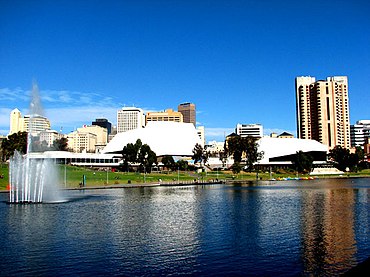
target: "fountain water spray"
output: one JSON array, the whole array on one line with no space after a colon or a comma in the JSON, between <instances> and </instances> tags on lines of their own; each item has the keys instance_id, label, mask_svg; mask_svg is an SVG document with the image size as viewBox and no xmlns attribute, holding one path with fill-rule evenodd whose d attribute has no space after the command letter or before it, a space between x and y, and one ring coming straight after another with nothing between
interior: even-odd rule
<instances>
[{"instance_id":1,"label":"fountain water spray","mask_svg":"<svg viewBox=\"0 0 370 277\"><path fill-rule=\"evenodd\" d=\"M30 112L27 142L27 154L23 156L18 152L16 151L14 155L10 160L9 176L10 184L9 203L30 203L53 202L58 202L61 200L60 193L57 183L58 183L58 172L54 161L50 159L38 158L32 158L32 141L38 130L36 118L44 115L43 112L39 95L38 87L36 83L34 83L32 89L32 96L30 106Z\"/></svg>"}]
</instances>

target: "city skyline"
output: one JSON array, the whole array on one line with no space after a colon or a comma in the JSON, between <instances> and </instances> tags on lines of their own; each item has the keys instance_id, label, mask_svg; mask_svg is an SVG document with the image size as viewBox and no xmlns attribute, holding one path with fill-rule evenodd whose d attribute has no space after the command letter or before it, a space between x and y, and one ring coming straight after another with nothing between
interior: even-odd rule
<instances>
[{"instance_id":1,"label":"city skyline","mask_svg":"<svg viewBox=\"0 0 370 277\"><path fill-rule=\"evenodd\" d=\"M297 76L315 76L320 79L330 76L348 76L349 88L350 123L369 118L367 107L370 97L370 91L366 81L370 73L370 55L367 49L370 42L369 19L370 3L361 1L309 1L291 2L281 7L279 1L134 1L108 1L102 2L68 1L59 3L54 1L0 1L0 8L0 111L0 134L7 135L9 131L9 113L17 107L23 115L27 113L33 78L37 81L47 117L51 122L53 129L67 133L86 124L90 124L97 118L106 118L115 125L117 110L125 106L135 106L147 112L178 108L178 104L186 102L194 103L197 108L197 125L205 126L206 140L221 140L235 129L236 124L263 124L265 133L286 131L296 134L295 92L294 81ZM344 15L346 20L339 19Z\"/></svg>"}]
</instances>

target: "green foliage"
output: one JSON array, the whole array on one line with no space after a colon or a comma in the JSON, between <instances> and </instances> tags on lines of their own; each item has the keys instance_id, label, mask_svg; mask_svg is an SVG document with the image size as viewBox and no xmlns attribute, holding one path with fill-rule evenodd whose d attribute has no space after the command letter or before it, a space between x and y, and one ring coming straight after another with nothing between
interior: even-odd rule
<instances>
[{"instance_id":1,"label":"green foliage","mask_svg":"<svg viewBox=\"0 0 370 277\"><path fill-rule=\"evenodd\" d=\"M256 142L256 138L250 136L246 137L242 137L237 135L230 138L227 142L225 150L229 155L233 155L234 161L236 163L241 163L243 159L244 163L250 172L253 167L254 163L263 158L263 152L258 152L258 146Z\"/></svg>"},{"instance_id":2,"label":"green foliage","mask_svg":"<svg viewBox=\"0 0 370 277\"><path fill-rule=\"evenodd\" d=\"M240 173L240 172L242 168L241 164L238 162L234 162L234 163L231 168L233 173L236 174Z\"/></svg>"},{"instance_id":3,"label":"green foliage","mask_svg":"<svg viewBox=\"0 0 370 277\"><path fill-rule=\"evenodd\" d=\"M179 160L176 162L176 166L179 170L183 170L185 171L187 170L189 166L187 161L183 160Z\"/></svg>"},{"instance_id":4,"label":"green foliage","mask_svg":"<svg viewBox=\"0 0 370 277\"><path fill-rule=\"evenodd\" d=\"M205 164L207 162L208 158L208 152L204 150L202 146L201 145L197 143L192 151L193 153L192 159L194 160L194 164L198 163L198 162L202 164L202 163Z\"/></svg>"},{"instance_id":5,"label":"green foliage","mask_svg":"<svg viewBox=\"0 0 370 277\"><path fill-rule=\"evenodd\" d=\"M303 173L310 172L312 167L313 159L311 155L307 154L302 151L298 151L293 157L292 162L294 167L299 173Z\"/></svg>"},{"instance_id":6,"label":"green foliage","mask_svg":"<svg viewBox=\"0 0 370 277\"><path fill-rule=\"evenodd\" d=\"M27 150L27 132L19 132L11 135L4 139L1 144L3 156L2 158L4 161L8 159L12 156L13 156L15 150L16 150L23 154L26 154Z\"/></svg>"},{"instance_id":7,"label":"green foliage","mask_svg":"<svg viewBox=\"0 0 370 277\"><path fill-rule=\"evenodd\" d=\"M54 140L52 148L56 151L68 151L68 139L63 137L63 138L58 139Z\"/></svg>"},{"instance_id":8,"label":"green foliage","mask_svg":"<svg viewBox=\"0 0 370 277\"><path fill-rule=\"evenodd\" d=\"M165 168L169 169L173 170L175 166L175 162L172 156L165 156L162 158L162 162Z\"/></svg>"},{"instance_id":9,"label":"green foliage","mask_svg":"<svg viewBox=\"0 0 370 277\"><path fill-rule=\"evenodd\" d=\"M342 147L338 145L329 151L329 157L336 163L336 167L340 170L345 172L347 168L352 171L357 171L357 167L360 161L361 161L361 156L363 159L363 152L361 148L357 149L355 153L350 153L349 149L343 148Z\"/></svg>"},{"instance_id":10,"label":"green foliage","mask_svg":"<svg viewBox=\"0 0 370 277\"><path fill-rule=\"evenodd\" d=\"M139 167L140 171L144 171L149 172L151 171L151 166L155 163L157 163L156 153L151 150L149 146L150 145L145 144L143 145L141 140L139 139L134 143L136 144L129 143L124 147L122 151L123 161L124 170L128 171L130 163L139 163L140 165Z\"/></svg>"}]
</instances>

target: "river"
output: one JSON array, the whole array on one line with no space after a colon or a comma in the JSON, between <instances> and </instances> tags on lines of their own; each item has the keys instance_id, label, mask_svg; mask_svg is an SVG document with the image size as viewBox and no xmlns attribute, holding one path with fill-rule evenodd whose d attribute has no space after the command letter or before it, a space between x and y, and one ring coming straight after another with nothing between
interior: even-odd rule
<instances>
[{"instance_id":1,"label":"river","mask_svg":"<svg viewBox=\"0 0 370 277\"><path fill-rule=\"evenodd\" d=\"M185 275L210 276L331 276L341 274L370 256L370 178L352 179L324 179L301 181L252 182L244 185L193 185L177 187L153 187L75 191L64 191L67 202L50 204L7 204L8 194L0 193L0 276L181 276Z\"/></svg>"}]
</instances>

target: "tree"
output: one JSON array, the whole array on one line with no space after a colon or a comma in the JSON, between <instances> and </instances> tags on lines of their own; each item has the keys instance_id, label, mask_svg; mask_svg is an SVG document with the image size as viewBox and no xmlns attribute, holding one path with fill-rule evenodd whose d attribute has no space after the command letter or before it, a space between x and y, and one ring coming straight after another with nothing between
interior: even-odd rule
<instances>
[{"instance_id":1,"label":"tree","mask_svg":"<svg viewBox=\"0 0 370 277\"><path fill-rule=\"evenodd\" d=\"M208 158L208 152L204 150L202 146L201 145L197 143L192 151L193 153L192 159L194 160L194 164L198 163L198 161L201 165L202 163L205 164L207 162Z\"/></svg>"},{"instance_id":2,"label":"tree","mask_svg":"<svg viewBox=\"0 0 370 277\"><path fill-rule=\"evenodd\" d=\"M178 160L176 163L176 167L180 170L186 171L188 168L188 162L184 160Z\"/></svg>"},{"instance_id":3,"label":"tree","mask_svg":"<svg viewBox=\"0 0 370 277\"><path fill-rule=\"evenodd\" d=\"M152 171L151 170L151 166L155 163L157 162L156 156L155 152L150 149L149 145L145 144L143 145L141 140L139 139L134 143L136 144L129 143L125 146L121 152L123 159L123 166L125 170L129 170L129 164L132 163L138 163L140 164L139 168L148 172Z\"/></svg>"},{"instance_id":4,"label":"tree","mask_svg":"<svg viewBox=\"0 0 370 277\"><path fill-rule=\"evenodd\" d=\"M310 172L312 167L313 159L311 155L307 154L302 151L297 151L295 155L294 155L292 159L292 163L295 169L300 173Z\"/></svg>"},{"instance_id":5,"label":"tree","mask_svg":"<svg viewBox=\"0 0 370 277\"><path fill-rule=\"evenodd\" d=\"M173 169L175 165L175 162L172 156L167 156L169 155L165 156L162 158L162 162L165 168L166 167L168 169Z\"/></svg>"},{"instance_id":6,"label":"tree","mask_svg":"<svg viewBox=\"0 0 370 277\"><path fill-rule=\"evenodd\" d=\"M56 150L54 151L68 151L68 139L63 137L62 138L54 140L52 148Z\"/></svg>"},{"instance_id":7,"label":"tree","mask_svg":"<svg viewBox=\"0 0 370 277\"><path fill-rule=\"evenodd\" d=\"M357 165L359 164L362 151L356 149L356 153L350 153L350 151L349 150L338 145L329 151L329 157L336 163L336 167L340 170L345 172L347 168L351 170L352 171L357 169Z\"/></svg>"},{"instance_id":8,"label":"tree","mask_svg":"<svg viewBox=\"0 0 370 277\"><path fill-rule=\"evenodd\" d=\"M154 153L147 144L143 144L140 148L138 152L138 161L140 164L140 168L144 169L144 172L151 172L151 168L153 164L157 162L155 151Z\"/></svg>"},{"instance_id":9,"label":"tree","mask_svg":"<svg viewBox=\"0 0 370 277\"><path fill-rule=\"evenodd\" d=\"M254 163L263 158L263 152L258 151L257 139L250 136L246 137L242 137L238 135L229 138L225 146L225 150L228 155L233 155L234 163L240 163L243 161L250 172L252 170Z\"/></svg>"},{"instance_id":10,"label":"tree","mask_svg":"<svg viewBox=\"0 0 370 277\"><path fill-rule=\"evenodd\" d=\"M27 132L19 132L11 135L6 138L2 141L3 156L3 160L7 160L12 156L13 156L15 150L19 151L20 153L25 154L27 153L27 140L28 136Z\"/></svg>"}]
</instances>

